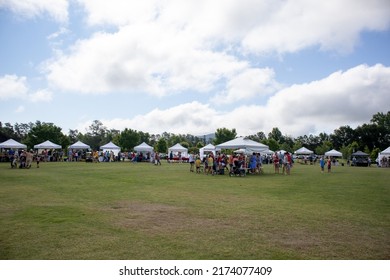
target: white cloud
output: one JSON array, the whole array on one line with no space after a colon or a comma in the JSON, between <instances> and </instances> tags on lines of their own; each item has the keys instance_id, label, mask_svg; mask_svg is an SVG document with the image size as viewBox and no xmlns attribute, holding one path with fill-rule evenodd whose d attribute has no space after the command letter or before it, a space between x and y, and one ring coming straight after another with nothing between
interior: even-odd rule
<instances>
[{"instance_id":1,"label":"white cloud","mask_svg":"<svg viewBox=\"0 0 390 280\"><path fill-rule=\"evenodd\" d=\"M388 92L390 85L390 68L379 64L374 66L360 65L349 70L336 72L321 80L305 84L294 85L281 90L271 97L266 105L254 105L240 106L227 112L218 110L210 105L194 101L164 110L155 109L143 115L139 115L131 119L121 119L101 120L106 127L122 130L127 127L141 131L157 134L165 131L175 133L198 135L216 131L217 128L225 127L230 129L235 128L239 135L246 136L262 131L268 133L275 127L279 128L283 134L294 136L317 134L322 132L331 133L337 128L343 125L354 126L369 122L373 114L382 111L387 113L390 100ZM77 126L80 131L90 126L91 120Z\"/></svg>"},{"instance_id":2,"label":"white cloud","mask_svg":"<svg viewBox=\"0 0 390 280\"><path fill-rule=\"evenodd\" d=\"M243 71L237 75L232 77L227 83L226 90L220 93L212 99L212 102L222 104L232 103L240 100L251 99L255 97L263 97L275 92L275 91L282 87L274 79L275 74L273 70L269 68L261 69L255 69L247 69Z\"/></svg>"},{"instance_id":3,"label":"white cloud","mask_svg":"<svg viewBox=\"0 0 390 280\"><path fill-rule=\"evenodd\" d=\"M132 93L146 92L153 95L161 96L188 90L195 90L201 92L207 92L214 88L215 84L223 78L228 78L248 67L248 62L238 60L234 57L223 52L217 52L194 47L191 38L186 34L181 33L176 30L167 30L162 26L154 24L145 24L142 28L129 26L122 28L116 33L95 33L90 39L77 41L69 55L62 55L56 60L48 61L45 66L48 72L48 80L54 86L64 90L70 90L83 93L108 93L112 91L124 91Z\"/></svg>"},{"instance_id":4,"label":"white cloud","mask_svg":"<svg viewBox=\"0 0 390 280\"><path fill-rule=\"evenodd\" d=\"M20 98L21 99L26 98L28 90L27 82L26 81L26 77L19 77L15 75L6 75L2 77L0 77L0 99L6 100L7 99L16 98Z\"/></svg>"},{"instance_id":5,"label":"white cloud","mask_svg":"<svg viewBox=\"0 0 390 280\"><path fill-rule=\"evenodd\" d=\"M20 107L19 105L15 111L15 113L23 113L25 111L25 107L22 105L20 105Z\"/></svg>"},{"instance_id":6,"label":"white cloud","mask_svg":"<svg viewBox=\"0 0 390 280\"><path fill-rule=\"evenodd\" d=\"M6 75L0 78L0 100L19 99L26 101L26 100L34 102L39 102L41 101L48 102L52 100L52 92L46 89L42 89L35 91L37 92L32 93L27 82L27 78L23 76L24 77L19 77L15 75Z\"/></svg>"},{"instance_id":7,"label":"white cloud","mask_svg":"<svg viewBox=\"0 0 390 280\"><path fill-rule=\"evenodd\" d=\"M365 30L385 30L390 25L390 6L387 0L368 1L364 0L346 0L342 1L336 0L323 1L301 0L291 0L289 1L273 1L274 7L264 23L257 24L243 36L242 45L249 52L262 53L275 52L279 53L294 52L313 46L320 46L321 49L342 52L351 52L359 39L359 33Z\"/></svg>"},{"instance_id":8,"label":"white cloud","mask_svg":"<svg viewBox=\"0 0 390 280\"><path fill-rule=\"evenodd\" d=\"M322 129L329 131L338 128L342 124L354 126L370 120L373 114L380 111L387 111L390 103L390 96L387 91L390 87L390 68L379 64L374 66L360 65L344 72L340 71L336 72L321 80L299 85L294 85L288 88L282 90L272 97L267 104L267 114L272 122L278 126L284 127L286 132L295 135L299 135L305 132L320 133ZM278 114L271 114L274 110Z\"/></svg>"},{"instance_id":9,"label":"white cloud","mask_svg":"<svg viewBox=\"0 0 390 280\"><path fill-rule=\"evenodd\" d=\"M47 89L41 89L29 95L29 99L33 102L50 102L52 99L53 93Z\"/></svg>"},{"instance_id":10,"label":"white cloud","mask_svg":"<svg viewBox=\"0 0 390 280\"><path fill-rule=\"evenodd\" d=\"M0 0L0 8L8 8L14 13L22 17L29 19L37 17L41 17L47 14L56 21L61 22L67 22L68 18L68 0L22 0L24 1L16 0Z\"/></svg>"},{"instance_id":11,"label":"white cloud","mask_svg":"<svg viewBox=\"0 0 390 280\"><path fill-rule=\"evenodd\" d=\"M226 101L231 102L241 97L247 98L257 95L257 91L267 91L276 86L269 73L270 69L254 68L244 54L251 54L295 52L313 46L318 46L325 50L350 51L358 41L360 32L367 30L383 30L390 25L390 5L384 0L369 1L361 0L340 1L336 0L322 1L301 0L293 1L230 0L221 2L204 0L184 1L175 0L171 1L77 0L85 10L87 22L93 27L105 25L117 27L115 32L96 32L88 38L76 42L70 49L45 63L48 80L55 88L77 92L97 94L121 91L138 94L142 92L153 95L161 96L172 94L184 93L188 90L202 92L220 92L219 96L226 95ZM253 75L264 78L270 81L253 81ZM238 80L249 79L249 84L237 85ZM221 93L221 83L225 83Z\"/></svg>"},{"instance_id":12,"label":"white cloud","mask_svg":"<svg viewBox=\"0 0 390 280\"><path fill-rule=\"evenodd\" d=\"M131 119L123 119L99 120L107 127L122 130L125 128L130 128L141 131L158 134L164 132L164 131L172 133L190 133L195 135L198 133L203 133L206 131L213 131L212 128L220 117L216 110L205 104L194 101L194 102L182 104L168 109L162 110L157 108L143 115L138 115ZM78 130L82 131L89 126L92 121L88 120L78 125Z\"/></svg>"}]
</instances>

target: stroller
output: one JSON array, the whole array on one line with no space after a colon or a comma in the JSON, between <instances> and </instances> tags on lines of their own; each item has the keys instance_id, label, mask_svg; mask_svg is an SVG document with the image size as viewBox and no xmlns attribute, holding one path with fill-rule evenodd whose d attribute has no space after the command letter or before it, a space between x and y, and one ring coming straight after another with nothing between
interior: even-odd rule
<instances>
[{"instance_id":1,"label":"stroller","mask_svg":"<svg viewBox=\"0 0 390 280\"><path fill-rule=\"evenodd\" d=\"M245 168L243 166L244 162L239 160L237 160L233 162L233 166L229 173L229 175L230 177L235 176L245 176L246 174Z\"/></svg>"}]
</instances>

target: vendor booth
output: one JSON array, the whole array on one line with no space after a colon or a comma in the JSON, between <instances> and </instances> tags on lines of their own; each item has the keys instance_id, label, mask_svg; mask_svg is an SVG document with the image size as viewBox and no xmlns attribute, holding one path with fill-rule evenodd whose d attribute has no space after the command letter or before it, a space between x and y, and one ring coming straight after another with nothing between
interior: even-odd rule
<instances>
[{"instance_id":1,"label":"vendor booth","mask_svg":"<svg viewBox=\"0 0 390 280\"><path fill-rule=\"evenodd\" d=\"M168 158L169 160L178 161L188 161L188 149L182 146L182 145L178 143L168 149ZM172 155L172 159L171 157Z\"/></svg>"},{"instance_id":2,"label":"vendor booth","mask_svg":"<svg viewBox=\"0 0 390 280\"><path fill-rule=\"evenodd\" d=\"M214 154L215 157L216 153L217 150L215 146L211 144L209 144L199 149L199 153L200 159L203 159L205 155L205 154L210 153L210 152Z\"/></svg>"},{"instance_id":3,"label":"vendor booth","mask_svg":"<svg viewBox=\"0 0 390 280\"><path fill-rule=\"evenodd\" d=\"M59 152L54 150L61 150L63 146L54 143L48 140L46 141L36 145L34 145L34 149L38 149L38 153L43 161L55 161L62 160L62 155L63 157L62 151Z\"/></svg>"},{"instance_id":4,"label":"vendor booth","mask_svg":"<svg viewBox=\"0 0 390 280\"><path fill-rule=\"evenodd\" d=\"M390 167L390 147L388 147L388 148L379 153L378 156L377 160L378 166L383 167Z\"/></svg>"},{"instance_id":5,"label":"vendor booth","mask_svg":"<svg viewBox=\"0 0 390 280\"><path fill-rule=\"evenodd\" d=\"M357 151L351 155L352 163L351 165L354 166L369 166L369 156L368 154L361 151Z\"/></svg>"},{"instance_id":6,"label":"vendor booth","mask_svg":"<svg viewBox=\"0 0 390 280\"><path fill-rule=\"evenodd\" d=\"M248 152L251 153L256 152L261 153L269 149L269 147L268 146L258 142L243 137L238 137L238 138L216 145L217 150L218 149L244 149Z\"/></svg>"},{"instance_id":7,"label":"vendor booth","mask_svg":"<svg viewBox=\"0 0 390 280\"><path fill-rule=\"evenodd\" d=\"M108 151L106 150L110 151L114 151L112 152L114 153L116 157L120 151L120 147L116 145L110 141L110 142L102 146L100 146L100 150L103 150L103 152Z\"/></svg>"},{"instance_id":8,"label":"vendor booth","mask_svg":"<svg viewBox=\"0 0 390 280\"><path fill-rule=\"evenodd\" d=\"M16 141L12 139L10 139L0 143L0 149L3 150L3 149L8 150L13 150L26 149L27 147L27 146ZM10 160L10 154L14 155L14 151L2 151L0 154L0 160L1 162Z\"/></svg>"},{"instance_id":9,"label":"vendor booth","mask_svg":"<svg viewBox=\"0 0 390 280\"><path fill-rule=\"evenodd\" d=\"M0 148L9 149L25 149L28 147L24 144L22 144L12 139L10 139L1 143L0 144Z\"/></svg>"}]
</instances>

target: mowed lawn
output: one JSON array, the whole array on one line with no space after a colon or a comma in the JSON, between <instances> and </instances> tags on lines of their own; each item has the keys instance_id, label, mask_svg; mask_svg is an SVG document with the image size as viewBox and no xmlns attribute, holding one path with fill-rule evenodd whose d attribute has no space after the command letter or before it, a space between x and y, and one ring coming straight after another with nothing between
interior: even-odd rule
<instances>
[{"instance_id":1,"label":"mowed lawn","mask_svg":"<svg viewBox=\"0 0 390 280\"><path fill-rule=\"evenodd\" d=\"M240 177L201 175L189 172L189 164L168 164L164 161L161 167L146 163L43 163L40 168L22 169L11 169L7 163L0 163L0 259L134 259L138 260L155 259L318 259L390 259L390 169L339 166L334 167L331 174L321 174L319 166L295 164L291 176L273 174L272 166L265 165L265 174Z\"/></svg>"}]
</instances>

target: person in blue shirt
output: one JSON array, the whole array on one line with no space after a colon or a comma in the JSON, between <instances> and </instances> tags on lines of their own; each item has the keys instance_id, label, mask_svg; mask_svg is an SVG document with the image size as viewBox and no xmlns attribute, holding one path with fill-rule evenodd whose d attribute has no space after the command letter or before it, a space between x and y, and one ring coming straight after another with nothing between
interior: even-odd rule
<instances>
[{"instance_id":1,"label":"person in blue shirt","mask_svg":"<svg viewBox=\"0 0 390 280\"><path fill-rule=\"evenodd\" d=\"M324 157L321 157L320 161L321 173L324 173L324 169L325 163Z\"/></svg>"}]
</instances>

